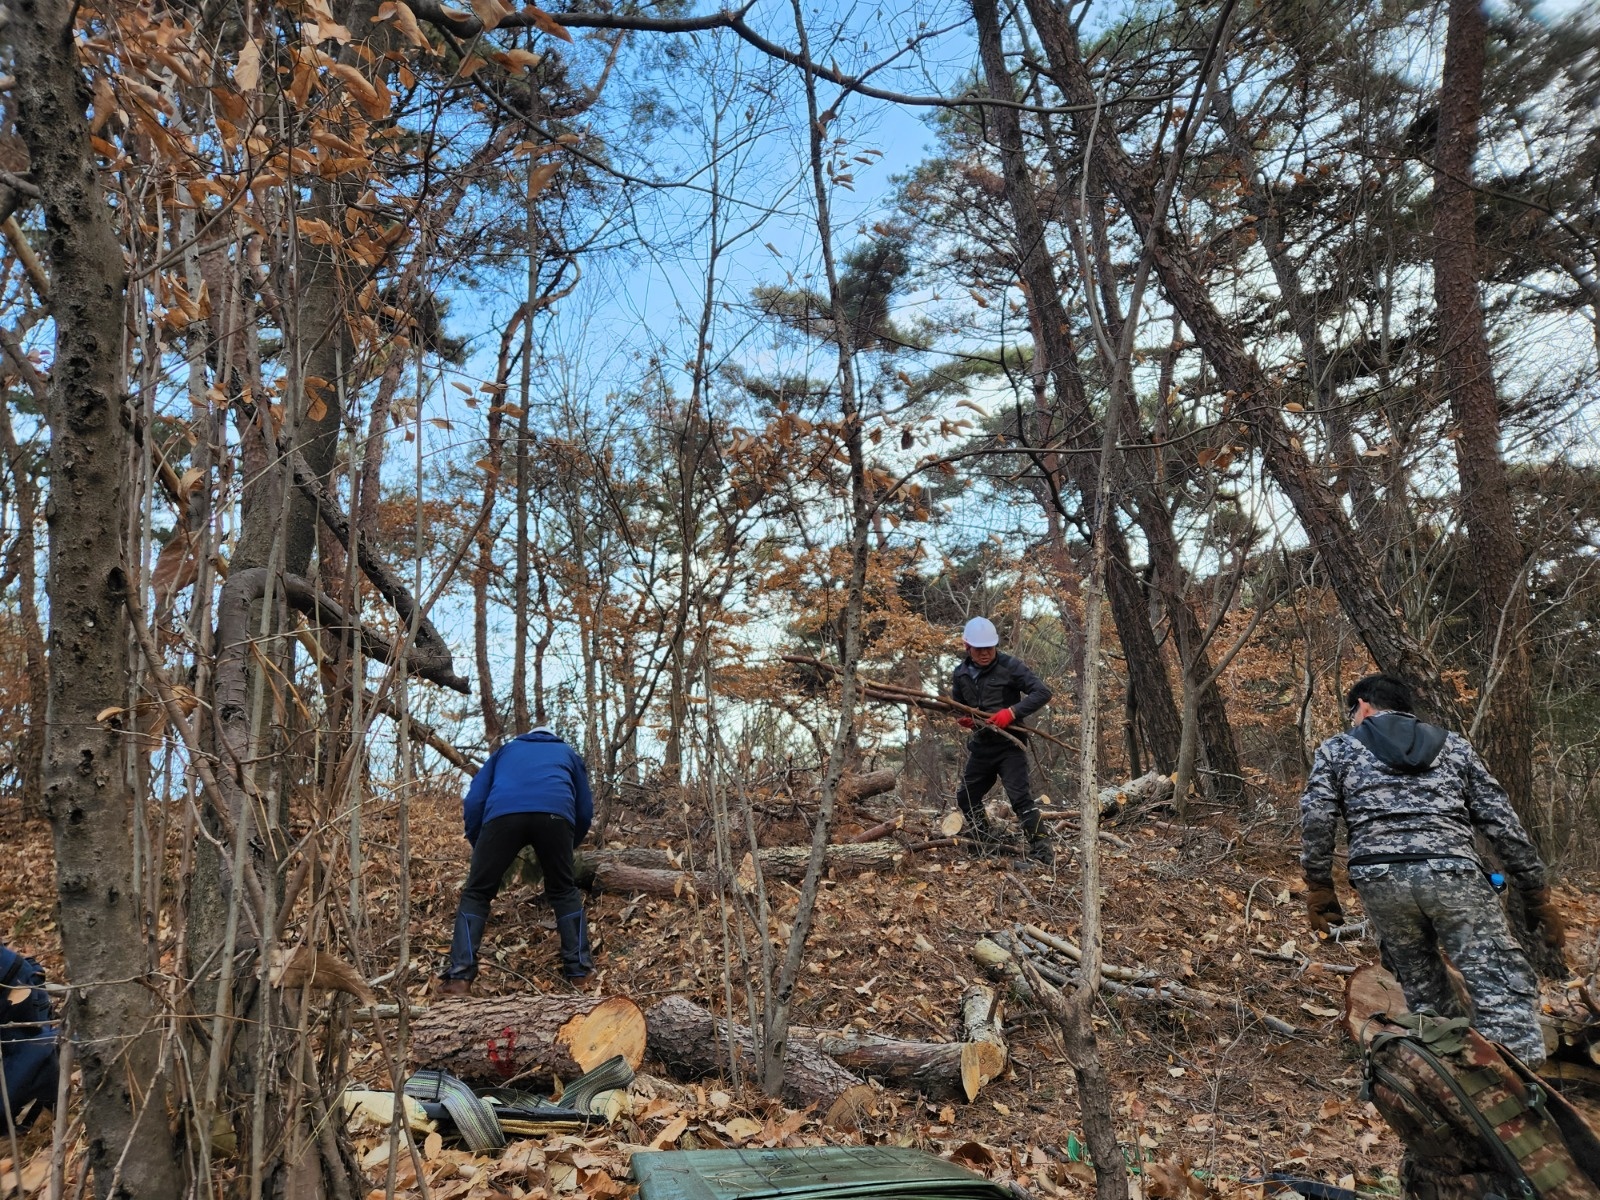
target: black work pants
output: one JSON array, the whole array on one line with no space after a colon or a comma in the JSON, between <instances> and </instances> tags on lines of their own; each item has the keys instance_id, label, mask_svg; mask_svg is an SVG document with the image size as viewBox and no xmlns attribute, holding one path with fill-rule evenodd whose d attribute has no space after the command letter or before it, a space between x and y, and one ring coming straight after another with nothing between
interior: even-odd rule
<instances>
[{"instance_id":1,"label":"black work pants","mask_svg":"<svg viewBox=\"0 0 1600 1200\"><path fill-rule=\"evenodd\" d=\"M548 813L518 813L492 819L483 825L473 849L468 877L460 895L460 912L486 917L507 871L523 847L532 846L544 876L545 893L558 918L583 909L582 897L574 878L574 828L564 817Z\"/></svg>"},{"instance_id":2,"label":"black work pants","mask_svg":"<svg viewBox=\"0 0 1600 1200\"><path fill-rule=\"evenodd\" d=\"M1037 810L1031 790L1030 771L1025 749L999 737L981 734L968 741L968 758L957 793L957 804L964 815L975 822L974 814L981 810L984 796L989 792L997 778L1002 782L1009 802L1020 823L1031 834L1037 822Z\"/></svg>"}]
</instances>

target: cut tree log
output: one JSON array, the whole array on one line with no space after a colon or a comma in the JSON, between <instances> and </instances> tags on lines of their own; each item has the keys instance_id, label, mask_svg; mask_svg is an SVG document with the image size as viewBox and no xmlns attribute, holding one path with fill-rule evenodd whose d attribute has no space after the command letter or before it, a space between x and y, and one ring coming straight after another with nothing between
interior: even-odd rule
<instances>
[{"instance_id":1,"label":"cut tree log","mask_svg":"<svg viewBox=\"0 0 1600 1200\"><path fill-rule=\"evenodd\" d=\"M961 1042L940 1043L907 1041L868 1033L844 1033L807 1027L790 1026L790 1040L813 1047L846 1069L861 1076L876 1078L885 1085L920 1092L933 1099L975 1098L966 1094L963 1084L963 1064L968 1048Z\"/></svg>"},{"instance_id":2,"label":"cut tree log","mask_svg":"<svg viewBox=\"0 0 1600 1200\"><path fill-rule=\"evenodd\" d=\"M594 890L618 893L641 893L665 896L680 896L687 892L708 897L718 891L714 873L642 867L619 862L595 864L580 880L580 885Z\"/></svg>"},{"instance_id":3,"label":"cut tree log","mask_svg":"<svg viewBox=\"0 0 1600 1200\"><path fill-rule=\"evenodd\" d=\"M862 774L848 774L841 779L837 789L837 801L848 804L892 791L897 785L898 780L895 771L889 767Z\"/></svg>"},{"instance_id":4,"label":"cut tree log","mask_svg":"<svg viewBox=\"0 0 1600 1200\"><path fill-rule=\"evenodd\" d=\"M1173 794L1173 781L1170 775L1152 771L1135 780L1102 788L1098 796L1102 816L1110 815L1119 808L1134 805L1147 805L1170 801Z\"/></svg>"},{"instance_id":5,"label":"cut tree log","mask_svg":"<svg viewBox=\"0 0 1600 1200\"><path fill-rule=\"evenodd\" d=\"M900 828L904 821L904 814L900 814L895 817L861 831L844 839L841 844L864 844L885 838Z\"/></svg>"},{"instance_id":6,"label":"cut tree log","mask_svg":"<svg viewBox=\"0 0 1600 1200\"><path fill-rule=\"evenodd\" d=\"M674 995L660 1001L645 1013L649 1054L672 1073L691 1080L728 1075L729 1030L745 1078L758 1076L761 1051L748 1027L726 1021L684 996ZM802 1108L814 1103L825 1109L851 1088L862 1086L864 1081L811 1045L791 1038L784 1054L785 1073L781 1099L792 1107Z\"/></svg>"},{"instance_id":7,"label":"cut tree log","mask_svg":"<svg viewBox=\"0 0 1600 1200\"><path fill-rule=\"evenodd\" d=\"M1007 1060L1005 1045L996 1021L988 1023L978 1022L972 1027L982 1036L975 1038L967 1036L964 1021L963 1040L943 1043L910 1041L864 1032L838 1032L807 1027L790 1027L790 1040L808 1043L853 1073L875 1078L885 1085L920 1092L930 1098L975 1100L981 1089L1003 1071ZM974 984L986 993L980 1008L986 1016L994 1000L993 990Z\"/></svg>"},{"instance_id":8,"label":"cut tree log","mask_svg":"<svg viewBox=\"0 0 1600 1200\"><path fill-rule=\"evenodd\" d=\"M826 866L828 870L848 874L890 869L903 857L907 850L899 841L884 840L857 844L839 844L826 847ZM798 878L804 875L810 855L810 845L766 848L760 851L760 857L763 873L769 878ZM747 852L738 873L739 883L748 889L754 888L754 874L750 856Z\"/></svg>"},{"instance_id":9,"label":"cut tree log","mask_svg":"<svg viewBox=\"0 0 1600 1200\"><path fill-rule=\"evenodd\" d=\"M680 895L688 888L704 896L717 891L717 873L684 869L682 857L661 849L643 847L580 853L575 859L575 879L580 887L618 892L640 892L656 895ZM843 874L892 868L907 850L899 841L881 840L857 844L830 845L825 852L828 869ZM811 851L809 845L769 847L760 852L763 871L770 878L801 878ZM754 889L754 875L747 852L734 883L747 891ZM537 868L521 867L525 881L537 879Z\"/></svg>"},{"instance_id":10,"label":"cut tree log","mask_svg":"<svg viewBox=\"0 0 1600 1200\"><path fill-rule=\"evenodd\" d=\"M1002 1014L1000 1002L994 990L984 984L974 982L965 989L961 1002L961 1035L964 1046L968 1048L962 1062L962 1076L963 1088L969 1101L975 1098L982 1086L996 1078L1005 1070L1008 1060L1008 1049L1002 1033Z\"/></svg>"},{"instance_id":11,"label":"cut tree log","mask_svg":"<svg viewBox=\"0 0 1600 1200\"><path fill-rule=\"evenodd\" d=\"M417 1063L442 1069L470 1083L502 1084L514 1077L532 1087L549 1086L556 1078L569 1081L618 1054L633 1068L638 1069L645 1054L647 1033L644 1014L632 1000L617 996L523 994L489 998L448 999L415 1011L411 1032L413 1057Z\"/></svg>"}]
</instances>

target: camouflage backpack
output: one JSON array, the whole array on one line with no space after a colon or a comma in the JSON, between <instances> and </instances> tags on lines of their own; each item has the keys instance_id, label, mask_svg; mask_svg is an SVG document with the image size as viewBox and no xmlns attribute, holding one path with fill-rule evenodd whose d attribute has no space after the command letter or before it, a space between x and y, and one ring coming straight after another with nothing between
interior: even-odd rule
<instances>
[{"instance_id":1,"label":"camouflage backpack","mask_svg":"<svg viewBox=\"0 0 1600 1200\"><path fill-rule=\"evenodd\" d=\"M1406 1195L1421 1200L1600 1200L1600 1139L1581 1114L1515 1057L1483 1038L1462 1018L1380 1013L1361 1022L1358 1038L1365 1048L1365 1098L1372 1102L1406 1145L1401 1174Z\"/></svg>"}]
</instances>

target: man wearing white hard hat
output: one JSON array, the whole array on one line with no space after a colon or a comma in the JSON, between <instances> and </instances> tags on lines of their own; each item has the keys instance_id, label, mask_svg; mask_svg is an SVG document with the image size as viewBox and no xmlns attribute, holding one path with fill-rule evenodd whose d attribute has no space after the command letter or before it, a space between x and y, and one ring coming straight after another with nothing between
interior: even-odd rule
<instances>
[{"instance_id":1,"label":"man wearing white hard hat","mask_svg":"<svg viewBox=\"0 0 1600 1200\"><path fill-rule=\"evenodd\" d=\"M1054 854L1032 793L1029 766L1025 749L1026 731L1015 726L1050 702L1052 691L1022 660L997 650L1000 635L990 619L974 617L966 623L963 633L965 657L952 676L952 695L957 702L987 714L987 720L959 716L958 725L974 732L967 745L968 758L956 799L972 839L981 850L994 850L1000 842L987 817L982 801L997 779L1002 782L1010 804L1029 843L1029 855L1047 865L1053 864Z\"/></svg>"}]
</instances>

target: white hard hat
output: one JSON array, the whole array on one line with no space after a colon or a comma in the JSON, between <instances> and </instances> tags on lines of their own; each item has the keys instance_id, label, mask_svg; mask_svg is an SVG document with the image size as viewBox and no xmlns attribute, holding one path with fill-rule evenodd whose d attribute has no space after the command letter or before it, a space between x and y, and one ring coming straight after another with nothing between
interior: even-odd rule
<instances>
[{"instance_id":1,"label":"white hard hat","mask_svg":"<svg viewBox=\"0 0 1600 1200\"><path fill-rule=\"evenodd\" d=\"M996 627L987 617L974 617L967 622L963 631L963 640L967 645L977 648L993 647L998 645L999 637Z\"/></svg>"}]
</instances>

